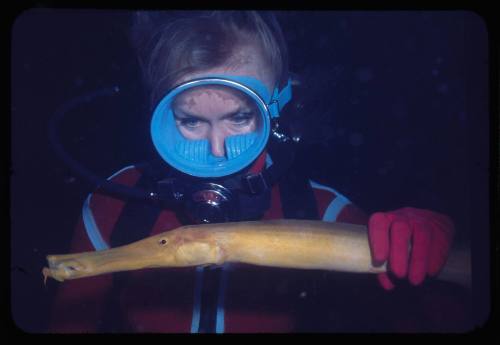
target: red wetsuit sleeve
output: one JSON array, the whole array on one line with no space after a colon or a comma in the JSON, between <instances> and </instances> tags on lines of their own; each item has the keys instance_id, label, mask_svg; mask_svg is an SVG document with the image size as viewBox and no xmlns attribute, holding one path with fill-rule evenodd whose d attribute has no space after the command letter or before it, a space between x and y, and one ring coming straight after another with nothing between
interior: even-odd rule
<instances>
[{"instance_id":1,"label":"red wetsuit sleeve","mask_svg":"<svg viewBox=\"0 0 500 345\"><path fill-rule=\"evenodd\" d=\"M49 332L64 333L85 333L97 331L101 319L104 311L106 295L112 285L112 274L65 281L57 286L58 290L55 296L49 324ZM108 244L113 229L124 206L124 202L106 195L98 189L90 199L90 208L96 224L103 239ZM70 252L74 253L79 252L94 251L95 249L89 237L82 217L80 217L72 240ZM125 171L116 176L113 181L129 185L134 185L141 174L134 168Z\"/></svg>"},{"instance_id":2,"label":"red wetsuit sleeve","mask_svg":"<svg viewBox=\"0 0 500 345\"><path fill-rule=\"evenodd\" d=\"M349 223L354 224L367 225L368 221L368 215L344 196L332 189L314 182L312 185L317 204L320 219L327 221Z\"/></svg>"},{"instance_id":3,"label":"red wetsuit sleeve","mask_svg":"<svg viewBox=\"0 0 500 345\"><path fill-rule=\"evenodd\" d=\"M342 209L337 217L337 222L349 223L353 224L366 225L368 224L368 215L362 210L353 204L346 204Z\"/></svg>"}]
</instances>

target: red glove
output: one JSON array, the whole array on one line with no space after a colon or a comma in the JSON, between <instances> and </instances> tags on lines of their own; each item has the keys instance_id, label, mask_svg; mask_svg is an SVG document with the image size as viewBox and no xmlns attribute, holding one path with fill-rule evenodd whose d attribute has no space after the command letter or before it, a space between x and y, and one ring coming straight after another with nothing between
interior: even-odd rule
<instances>
[{"instance_id":1,"label":"red glove","mask_svg":"<svg viewBox=\"0 0 500 345\"><path fill-rule=\"evenodd\" d=\"M409 281L414 285L421 284L427 275L433 276L438 273L446 261L454 234L454 225L450 218L444 215L427 210L407 207L389 212L378 212L371 215L369 219L368 228L369 241L375 266L381 265L388 260L387 268L398 278L404 278L408 276ZM380 273L377 278L384 289L391 290L394 286L387 273Z\"/></svg>"}]
</instances>

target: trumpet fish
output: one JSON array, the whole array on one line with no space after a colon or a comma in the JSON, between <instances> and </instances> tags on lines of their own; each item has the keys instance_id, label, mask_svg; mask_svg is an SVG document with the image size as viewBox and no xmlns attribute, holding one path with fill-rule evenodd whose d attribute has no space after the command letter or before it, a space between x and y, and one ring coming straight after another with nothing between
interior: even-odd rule
<instances>
[{"instance_id":1,"label":"trumpet fish","mask_svg":"<svg viewBox=\"0 0 500 345\"><path fill-rule=\"evenodd\" d=\"M61 281L123 271L153 268L184 267L206 265L220 265L227 262L236 262L257 265L287 268L332 270L336 271L366 273L377 273L386 271L386 265L375 267L372 262L366 226L343 223L317 221L284 219L280 220L241 222L184 226L125 245L106 250L60 255L47 255L48 266L42 270L45 280L49 277ZM466 250L452 250L443 268L436 278L470 286L470 253Z\"/></svg>"}]
</instances>

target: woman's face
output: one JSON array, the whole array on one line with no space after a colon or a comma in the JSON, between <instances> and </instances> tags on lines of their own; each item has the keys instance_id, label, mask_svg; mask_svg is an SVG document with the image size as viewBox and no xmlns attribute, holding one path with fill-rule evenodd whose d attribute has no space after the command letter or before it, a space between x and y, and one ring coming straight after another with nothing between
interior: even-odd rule
<instances>
[{"instance_id":1,"label":"woman's face","mask_svg":"<svg viewBox=\"0 0 500 345\"><path fill-rule=\"evenodd\" d=\"M222 86L202 86L188 90L178 96L173 104L173 110L177 127L182 135L188 140L200 140L205 139L209 141L213 156L221 157L225 156L225 140L228 136L251 133L260 127L259 116L257 108L249 98L239 91ZM179 83L213 74L228 74L238 76L248 76L258 79L266 85L272 94L274 82L270 69L265 65L257 51L249 47L241 49L229 65L201 72L194 73L184 76Z\"/></svg>"}]
</instances>

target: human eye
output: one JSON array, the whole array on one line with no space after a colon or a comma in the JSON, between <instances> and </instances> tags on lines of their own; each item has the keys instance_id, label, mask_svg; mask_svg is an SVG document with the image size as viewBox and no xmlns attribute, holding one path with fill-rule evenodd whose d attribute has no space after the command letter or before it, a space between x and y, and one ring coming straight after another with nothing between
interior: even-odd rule
<instances>
[{"instance_id":1,"label":"human eye","mask_svg":"<svg viewBox=\"0 0 500 345\"><path fill-rule=\"evenodd\" d=\"M239 126L243 126L247 125L251 123L255 117L255 114L252 112L239 112L231 117L230 119L233 124Z\"/></svg>"},{"instance_id":2,"label":"human eye","mask_svg":"<svg viewBox=\"0 0 500 345\"><path fill-rule=\"evenodd\" d=\"M194 118L181 118L183 119L178 119L179 124L184 127L190 128L194 128L198 127L201 123L202 122Z\"/></svg>"},{"instance_id":3,"label":"human eye","mask_svg":"<svg viewBox=\"0 0 500 345\"><path fill-rule=\"evenodd\" d=\"M194 130L198 128L202 125L202 121L199 119L195 117L191 116L179 115L175 114L175 119L177 126L190 130Z\"/></svg>"}]
</instances>

